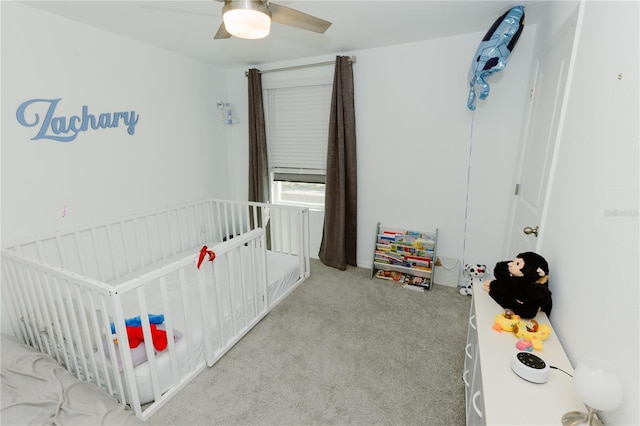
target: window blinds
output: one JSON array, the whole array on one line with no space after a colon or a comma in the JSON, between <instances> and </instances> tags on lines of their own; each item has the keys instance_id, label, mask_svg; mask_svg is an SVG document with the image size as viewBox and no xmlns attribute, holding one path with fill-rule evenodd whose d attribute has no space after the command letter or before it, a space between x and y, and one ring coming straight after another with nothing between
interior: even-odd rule
<instances>
[{"instance_id":1,"label":"window blinds","mask_svg":"<svg viewBox=\"0 0 640 426\"><path fill-rule=\"evenodd\" d=\"M304 175L306 171L324 174L326 167L327 144L332 85L328 84L318 85L265 89L267 106L266 111L267 136L269 149L269 158L270 168L273 173L286 168L290 174L292 169L299 170L299 175Z\"/></svg>"}]
</instances>

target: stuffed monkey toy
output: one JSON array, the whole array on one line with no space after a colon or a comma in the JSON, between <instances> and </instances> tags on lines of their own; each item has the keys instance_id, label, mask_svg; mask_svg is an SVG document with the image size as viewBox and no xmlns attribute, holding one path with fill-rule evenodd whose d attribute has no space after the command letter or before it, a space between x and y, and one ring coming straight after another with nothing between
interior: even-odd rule
<instances>
[{"instance_id":1,"label":"stuffed monkey toy","mask_svg":"<svg viewBox=\"0 0 640 426\"><path fill-rule=\"evenodd\" d=\"M548 287L548 278L549 268L546 260L541 256L532 252L520 253L513 261L497 262L494 271L495 280L486 280L483 285L484 289L489 292L490 296L505 309L510 309L516 314L523 318L533 318L542 309L549 317L552 307L551 292Z\"/></svg>"}]
</instances>

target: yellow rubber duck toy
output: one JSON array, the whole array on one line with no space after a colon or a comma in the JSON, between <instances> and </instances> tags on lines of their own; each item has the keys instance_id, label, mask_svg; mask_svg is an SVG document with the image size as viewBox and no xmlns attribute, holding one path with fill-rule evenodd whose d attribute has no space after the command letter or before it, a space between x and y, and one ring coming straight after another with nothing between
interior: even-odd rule
<instances>
[{"instance_id":1,"label":"yellow rubber duck toy","mask_svg":"<svg viewBox=\"0 0 640 426\"><path fill-rule=\"evenodd\" d=\"M520 316L516 315L511 309L505 309L504 311L496 316L494 322L493 329L500 332L502 331L513 332L515 325L521 320Z\"/></svg>"},{"instance_id":2,"label":"yellow rubber duck toy","mask_svg":"<svg viewBox=\"0 0 640 426\"><path fill-rule=\"evenodd\" d=\"M528 321L518 321L513 327L514 334L521 339L531 342L533 349L539 350L543 350L543 344L542 342L548 338L551 332L551 328L545 324L539 324L536 320L532 319Z\"/></svg>"}]
</instances>

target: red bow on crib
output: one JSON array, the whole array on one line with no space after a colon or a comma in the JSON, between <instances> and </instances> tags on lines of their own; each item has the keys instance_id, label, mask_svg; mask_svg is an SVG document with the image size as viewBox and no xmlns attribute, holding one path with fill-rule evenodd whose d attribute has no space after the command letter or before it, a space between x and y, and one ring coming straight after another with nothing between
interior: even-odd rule
<instances>
[{"instance_id":1,"label":"red bow on crib","mask_svg":"<svg viewBox=\"0 0 640 426\"><path fill-rule=\"evenodd\" d=\"M199 269L201 264L204 259L205 255L209 254L209 261L213 261L214 260L216 256L214 252L213 251L208 249L206 245L204 245L200 251L199 259L197 264L197 268Z\"/></svg>"}]
</instances>

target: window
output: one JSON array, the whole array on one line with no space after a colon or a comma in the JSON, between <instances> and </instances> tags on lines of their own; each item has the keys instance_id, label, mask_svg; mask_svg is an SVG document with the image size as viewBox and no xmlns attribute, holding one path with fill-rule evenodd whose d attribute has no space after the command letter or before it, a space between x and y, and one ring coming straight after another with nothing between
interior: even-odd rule
<instances>
[{"instance_id":1,"label":"window","mask_svg":"<svg viewBox=\"0 0 640 426\"><path fill-rule=\"evenodd\" d=\"M332 87L331 83L290 87L273 88L265 90L265 108L272 200L276 203L304 205L311 207L324 207L324 199L328 129Z\"/></svg>"}]
</instances>

